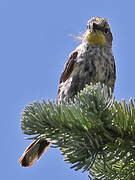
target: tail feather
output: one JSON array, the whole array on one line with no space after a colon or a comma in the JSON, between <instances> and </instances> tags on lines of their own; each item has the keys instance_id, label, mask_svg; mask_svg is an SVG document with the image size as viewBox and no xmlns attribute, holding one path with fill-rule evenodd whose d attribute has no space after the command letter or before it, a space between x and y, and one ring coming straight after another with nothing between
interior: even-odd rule
<instances>
[{"instance_id":1,"label":"tail feather","mask_svg":"<svg viewBox=\"0 0 135 180\"><path fill-rule=\"evenodd\" d=\"M48 142L47 140L40 139L42 140L38 139L36 140L34 140L26 149L20 158L19 161L21 165L21 166L28 167L32 166L33 163L41 157L44 152L46 152L49 147L51 143L52 142Z\"/></svg>"}]
</instances>

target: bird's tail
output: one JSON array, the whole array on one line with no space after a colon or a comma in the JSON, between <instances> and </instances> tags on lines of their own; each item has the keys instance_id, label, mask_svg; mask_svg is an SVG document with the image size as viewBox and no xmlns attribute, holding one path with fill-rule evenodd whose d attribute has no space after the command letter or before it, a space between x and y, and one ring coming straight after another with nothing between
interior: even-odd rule
<instances>
[{"instance_id":1,"label":"bird's tail","mask_svg":"<svg viewBox=\"0 0 135 180\"><path fill-rule=\"evenodd\" d=\"M33 163L42 156L43 153L46 152L49 147L51 143L51 142L46 141L48 140L41 139L37 139L33 141L26 149L20 158L19 161L21 165L21 166L28 167L32 166Z\"/></svg>"}]
</instances>

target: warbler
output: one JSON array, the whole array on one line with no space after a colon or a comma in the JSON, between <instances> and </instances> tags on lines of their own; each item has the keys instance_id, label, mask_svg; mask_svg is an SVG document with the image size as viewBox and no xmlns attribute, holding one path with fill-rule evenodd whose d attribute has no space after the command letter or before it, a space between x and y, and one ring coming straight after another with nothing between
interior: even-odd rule
<instances>
[{"instance_id":1,"label":"warbler","mask_svg":"<svg viewBox=\"0 0 135 180\"><path fill-rule=\"evenodd\" d=\"M76 94L82 90L87 84L100 82L103 83L112 89L113 93L116 77L116 70L114 58L112 51L112 43L113 37L111 31L110 26L106 19L99 17L94 17L88 21L87 26L86 32L82 35L81 40L81 44L70 54L68 59L65 64L63 72L62 72L59 84L57 96L57 101L62 103L64 101L68 101L70 98L72 101ZM27 167L31 166L35 161L40 158L43 153L47 150L51 143L43 139L37 139L31 143L29 147L25 150L19 161L20 161L21 165Z\"/></svg>"}]
</instances>

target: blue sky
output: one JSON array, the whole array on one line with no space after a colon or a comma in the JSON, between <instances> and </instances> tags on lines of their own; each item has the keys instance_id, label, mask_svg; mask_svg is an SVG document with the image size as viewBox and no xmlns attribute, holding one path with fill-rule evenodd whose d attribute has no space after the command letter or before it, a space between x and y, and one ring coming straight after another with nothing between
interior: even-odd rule
<instances>
[{"instance_id":1,"label":"blue sky","mask_svg":"<svg viewBox=\"0 0 135 180\"><path fill-rule=\"evenodd\" d=\"M61 71L69 54L78 44L70 35L77 35L84 32L86 28L86 24L89 19L94 16L99 16L107 18L110 22L114 38L113 45L113 52L116 60L117 72L117 79L115 89L115 95L116 99L120 100L124 98L128 101L131 96L134 100L135 84L135 8L135 0L126 1L120 0L119 1L111 0L98 0L94 1L90 0L56 0L0 0L0 93L1 145L0 151L1 153L1 160L0 167L1 171L0 175L0 179L8 180L11 179L18 180L30 179L28 180L47 179L51 180L55 179L62 180L68 180L72 179L77 180L88 180L87 173L83 173L80 171L76 172L70 168L70 165L63 161L64 157L60 153L58 149L49 149L47 153L36 163L30 168L24 168L20 167L18 160L23 151L30 142L24 140L25 135L21 132L20 123L21 112L23 111L24 106L37 100L46 99L55 99Z\"/></svg>"}]
</instances>

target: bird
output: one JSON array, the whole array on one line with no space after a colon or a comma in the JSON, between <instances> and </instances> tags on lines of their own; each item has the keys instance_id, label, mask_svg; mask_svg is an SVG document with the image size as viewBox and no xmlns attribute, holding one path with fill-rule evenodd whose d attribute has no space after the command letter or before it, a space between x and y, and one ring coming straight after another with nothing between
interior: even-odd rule
<instances>
[{"instance_id":1,"label":"bird","mask_svg":"<svg viewBox=\"0 0 135 180\"><path fill-rule=\"evenodd\" d=\"M116 79L116 69L114 57L112 51L112 44L113 38L109 23L108 23L107 19L99 17L93 17L88 21L86 30L81 37L81 43L77 46L75 50L71 52L62 72L59 83L57 95L57 101L61 103L65 101L73 100L74 98L85 86L91 84L89 83L95 84L99 82L105 84L106 86L111 88L112 92L114 91L114 87ZM51 143L44 139L38 138L33 141L26 149L19 160L20 164L25 167L30 167L35 161L41 157L43 153L47 151Z\"/></svg>"}]
</instances>

